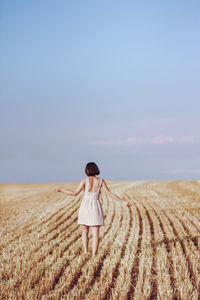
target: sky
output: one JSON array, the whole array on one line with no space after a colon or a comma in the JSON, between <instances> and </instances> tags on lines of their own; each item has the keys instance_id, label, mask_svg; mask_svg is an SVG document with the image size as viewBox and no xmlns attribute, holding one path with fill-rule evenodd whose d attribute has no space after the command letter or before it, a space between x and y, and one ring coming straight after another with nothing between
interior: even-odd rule
<instances>
[{"instance_id":1,"label":"sky","mask_svg":"<svg viewBox=\"0 0 200 300\"><path fill-rule=\"evenodd\" d=\"M46 0L25 1L1 0L0 7L0 98L1 105L0 128L1 143L0 150L0 183L15 183L64 182L78 181L85 177L85 165L89 162L96 162L101 172L99 176L107 180L169 180L200 179L200 17L200 1L171 0L167 1L86 1Z\"/></svg>"}]
</instances>

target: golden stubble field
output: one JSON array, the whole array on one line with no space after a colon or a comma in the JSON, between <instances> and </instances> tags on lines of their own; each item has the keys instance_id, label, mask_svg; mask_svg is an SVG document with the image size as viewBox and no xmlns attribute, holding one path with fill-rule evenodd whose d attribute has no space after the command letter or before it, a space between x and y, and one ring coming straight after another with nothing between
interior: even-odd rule
<instances>
[{"instance_id":1,"label":"golden stubble field","mask_svg":"<svg viewBox=\"0 0 200 300\"><path fill-rule=\"evenodd\" d=\"M83 194L74 197L61 193L54 192L55 187L59 186L73 191L78 186L79 182L67 183L19 184L0 184L1 234L1 264L0 299L137 299L197 299L200 292L200 181L196 180L186 181L107 181L109 188L119 196L130 201L133 205L129 207L124 206L115 200L107 198L106 194L102 191L100 199L102 204L105 218L105 226L101 226L99 250L97 256L92 257L91 246L92 236L89 232L89 254L83 254L81 230L77 223L78 211Z\"/></svg>"}]
</instances>

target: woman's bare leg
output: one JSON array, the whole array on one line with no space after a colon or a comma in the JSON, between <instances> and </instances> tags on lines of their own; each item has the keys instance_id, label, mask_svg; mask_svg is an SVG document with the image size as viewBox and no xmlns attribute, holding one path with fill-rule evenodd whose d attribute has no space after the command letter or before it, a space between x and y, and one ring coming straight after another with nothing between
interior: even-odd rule
<instances>
[{"instance_id":1,"label":"woman's bare leg","mask_svg":"<svg viewBox=\"0 0 200 300\"><path fill-rule=\"evenodd\" d=\"M82 239L84 251L84 253L87 253L88 251L88 237L89 227L85 225L82 225Z\"/></svg>"},{"instance_id":2,"label":"woman's bare leg","mask_svg":"<svg viewBox=\"0 0 200 300\"><path fill-rule=\"evenodd\" d=\"M99 230L100 226L92 226L92 233L93 237L92 246L92 252L94 256L96 254L98 250L99 240Z\"/></svg>"}]
</instances>

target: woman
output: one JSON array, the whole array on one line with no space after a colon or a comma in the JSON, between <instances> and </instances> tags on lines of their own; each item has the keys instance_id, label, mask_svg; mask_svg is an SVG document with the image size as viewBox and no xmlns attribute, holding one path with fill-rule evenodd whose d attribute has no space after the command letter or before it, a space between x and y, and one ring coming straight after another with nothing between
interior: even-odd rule
<instances>
[{"instance_id":1,"label":"woman","mask_svg":"<svg viewBox=\"0 0 200 300\"><path fill-rule=\"evenodd\" d=\"M85 168L85 172L88 177L83 179L80 183L76 191L74 192L58 188L57 187L56 192L63 192L69 194L67 195L76 196L84 189L85 193L81 203L80 208L78 212L78 222L81 226L82 232L82 238L84 250L86 254L88 251L88 238L89 228L91 225L92 229L93 240L92 243L92 251L93 255L97 254L99 242L99 234L100 226L104 226L104 217L101 203L99 199L101 190L102 188L108 196L113 198L125 204L127 207L131 205L131 203L125 200L123 200L115 194L111 192L106 183L105 180L97 177L100 173L98 166L93 162L88 162Z\"/></svg>"}]
</instances>

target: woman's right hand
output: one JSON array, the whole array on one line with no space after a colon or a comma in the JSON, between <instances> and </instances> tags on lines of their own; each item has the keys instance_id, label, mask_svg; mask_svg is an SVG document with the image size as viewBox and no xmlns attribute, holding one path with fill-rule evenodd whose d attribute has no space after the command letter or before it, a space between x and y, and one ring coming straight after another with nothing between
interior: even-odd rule
<instances>
[{"instance_id":1,"label":"woman's right hand","mask_svg":"<svg viewBox=\"0 0 200 300\"><path fill-rule=\"evenodd\" d=\"M129 207L132 205L130 202L126 201L125 200L125 204L128 208Z\"/></svg>"}]
</instances>

